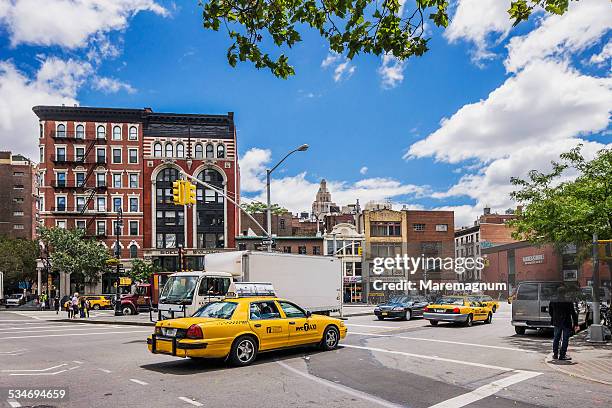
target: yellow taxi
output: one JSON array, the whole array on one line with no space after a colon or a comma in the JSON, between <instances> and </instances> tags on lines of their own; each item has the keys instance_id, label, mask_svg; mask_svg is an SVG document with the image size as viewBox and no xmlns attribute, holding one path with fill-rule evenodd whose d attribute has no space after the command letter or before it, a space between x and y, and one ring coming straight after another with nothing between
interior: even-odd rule
<instances>
[{"instance_id":1,"label":"yellow taxi","mask_svg":"<svg viewBox=\"0 0 612 408\"><path fill-rule=\"evenodd\" d=\"M430 324L435 326L441 321L446 322L461 323L467 326L472 326L474 321L481 321L487 324L491 324L493 313L491 307L485 305L475 300L468 296L444 296L425 307L423 315L424 319L429 320Z\"/></svg>"},{"instance_id":2,"label":"yellow taxi","mask_svg":"<svg viewBox=\"0 0 612 408\"><path fill-rule=\"evenodd\" d=\"M230 299L209 303L196 312L192 317L158 321L153 334L147 340L149 351L156 354L165 354L180 357L203 358L225 358L235 365L240 366L247 365L254 361L258 353L304 345L317 345L324 350L336 349L340 340L345 338L347 330L342 320L322 315L314 315L292 302L274 297L251 297Z\"/></svg>"},{"instance_id":3,"label":"yellow taxi","mask_svg":"<svg viewBox=\"0 0 612 408\"><path fill-rule=\"evenodd\" d=\"M101 309L110 308L111 306L111 301L109 297L98 295L85 295L87 296L83 296L88 300L90 305L90 309L98 310Z\"/></svg>"},{"instance_id":4,"label":"yellow taxi","mask_svg":"<svg viewBox=\"0 0 612 408\"><path fill-rule=\"evenodd\" d=\"M495 313L499 307L499 301L498 301L487 295L472 295L471 294L470 299L474 299L475 301L483 303L486 306L491 308L493 313Z\"/></svg>"}]
</instances>

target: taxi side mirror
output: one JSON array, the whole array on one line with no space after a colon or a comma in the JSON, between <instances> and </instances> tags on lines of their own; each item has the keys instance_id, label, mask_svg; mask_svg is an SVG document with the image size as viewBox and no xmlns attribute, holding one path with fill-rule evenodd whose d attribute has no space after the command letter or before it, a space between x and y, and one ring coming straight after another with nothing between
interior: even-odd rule
<instances>
[{"instance_id":1,"label":"taxi side mirror","mask_svg":"<svg viewBox=\"0 0 612 408\"><path fill-rule=\"evenodd\" d=\"M310 311L306 311L306 317L308 318L312 316L312 312Z\"/></svg>"}]
</instances>

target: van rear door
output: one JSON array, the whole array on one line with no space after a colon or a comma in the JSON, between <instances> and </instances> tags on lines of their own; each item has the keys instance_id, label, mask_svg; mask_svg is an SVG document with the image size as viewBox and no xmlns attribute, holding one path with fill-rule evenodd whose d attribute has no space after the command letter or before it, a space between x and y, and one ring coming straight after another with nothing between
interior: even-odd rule
<instances>
[{"instance_id":1,"label":"van rear door","mask_svg":"<svg viewBox=\"0 0 612 408\"><path fill-rule=\"evenodd\" d=\"M512 321L535 321L539 320L538 295L538 283L526 282L521 282L518 286L516 298L512 303Z\"/></svg>"},{"instance_id":2,"label":"van rear door","mask_svg":"<svg viewBox=\"0 0 612 408\"><path fill-rule=\"evenodd\" d=\"M558 289L562 284L558 282L544 282L540 284L540 302L539 307L540 311L540 315L539 320L543 323L551 324L551 317L549 314L549 305L551 300L557 295Z\"/></svg>"}]
</instances>

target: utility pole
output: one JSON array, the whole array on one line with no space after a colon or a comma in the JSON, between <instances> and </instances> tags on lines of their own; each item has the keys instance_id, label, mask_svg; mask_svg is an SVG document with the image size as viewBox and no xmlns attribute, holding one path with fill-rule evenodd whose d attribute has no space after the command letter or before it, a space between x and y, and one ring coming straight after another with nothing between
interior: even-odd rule
<instances>
[{"instance_id":1,"label":"utility pole","mask_svg":"<svg viewBox=\"0 0 612 408\"><path fill-rule=\"evenodd\" d=\"M597 232L593 234L592 250L593 276L592 274L593 303L592 301L593 324L589 328L589 342L605 342L604 338L603 327L600 320L600 303L599 292L600 288L599 281L599 252L598 254L599 245Z\"/></svg>"},{"instance_id":2,"label":"utility pole","mask_svg":"<svg viewBox=\"0 0 612 408\"><path fill-rule=\"evenodd\" d=\"M115 226L116 241L115 246L115 256L117 260L116 269L116 291L115 312L115 316L123 315L123 312L121 306L120 281L120 264L119 260L121 256L120 241L120 235L121 227L123 222L122 217L122 210L120 207L117 211L117 214Z\"/></svg>"}]
</instances>

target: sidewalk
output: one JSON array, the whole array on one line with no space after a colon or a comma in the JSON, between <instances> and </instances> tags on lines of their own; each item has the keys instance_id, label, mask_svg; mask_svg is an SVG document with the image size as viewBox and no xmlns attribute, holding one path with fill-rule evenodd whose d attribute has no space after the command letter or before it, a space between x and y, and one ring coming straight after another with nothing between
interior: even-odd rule
<instances>
[{"instance_id":1,"label":"sidewalk","mask_svg":"<svg viewBox=\"0 0 612 408\"><path fill-rule=\"evenodd\" d=\"M552 360L552 353L546 357L545 362L550 368L568 375L607 385L612 385L612 344L593 344L586 341L586 330L571 338L568 354L573 360L568 362Z\"/></svg>"}]
</instances>

